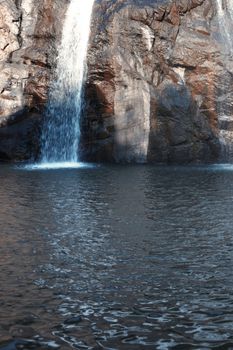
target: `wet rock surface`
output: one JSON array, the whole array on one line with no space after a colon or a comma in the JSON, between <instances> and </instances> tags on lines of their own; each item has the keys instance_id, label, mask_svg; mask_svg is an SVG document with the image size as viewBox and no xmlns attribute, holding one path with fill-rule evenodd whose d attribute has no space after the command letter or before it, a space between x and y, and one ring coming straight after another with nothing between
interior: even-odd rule
<instances>
[{"instance_id":1,"label":"wet rock surface","mask_svg":"<svg viewBox=\"0 0 233 350\"><path fill-rule=\"evenodd\" d=\"M87 61L89 71L85 90L86 106L82 121L82 159L96 161L185 163L192 162L210 162L218 160L221 154L218 114L232 115L231 99L233 71L231 57L224 51L214 2L209 0L174 0L146 1L98 0L94 6L90 43ZM0 3L1 22L0 45L0 116L4 121L4 136L7 127L9 148L0 132L0 149L5 150L1 158L8 160L28 159L39 154L39 132L48 96L48 89L55 63L56 52L61 34L62 22L68 3L61 0L39 2L24 0L20 2L9 0ZM24 125L18 117L13 124L11 115L18 115L20 111L24 114ZM18 127L23 131L15 142L13 136ZM32 122L32 115L41 115ZM23 130L25 126L29 133Z\"/></svg>"}]
</instances>

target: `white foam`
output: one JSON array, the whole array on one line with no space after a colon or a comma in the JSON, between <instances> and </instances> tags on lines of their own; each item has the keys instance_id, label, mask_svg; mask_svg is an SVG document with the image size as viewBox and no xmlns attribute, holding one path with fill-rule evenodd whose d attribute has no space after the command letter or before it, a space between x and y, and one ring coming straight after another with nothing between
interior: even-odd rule
<instances>
[{"instance_id":1,"label":"white foam","mask_svg":"<svg viewBox=\"0 0 233 350\"><path fill-rule=\"evenodd\" d=\"M48 170L67 169L72 169L91 168L96 167L96 165L90 163L78 162L56 162L52 163L40 163L28 164L20 168L22 168L28 170Z\"/></svg>"},{"instance_id":2,"label":"white foam","mask_svg":"<svg viewBox=\"0 0 233 350\"><path fill-rule=\"evenodd\" d=\"M222 163L223 164L215 164L209 167L212 169L217 170L226 170L233 171L233 164L227 163L226 164Z\"/></svg>"},{"instance_id":3,"label":"white foam","mask_svg":"<svg viewBox=\"0 0 233 350\"><path fill-rule=\"evenodd\" d=\"M233 164L229 163L217 163L215 164L210 164L204 165L206 164L201 165L197 165L185 166L181 166L183 170L184 169L191 169L199 171L233 171Z\"/></svg>"}]
</instances>

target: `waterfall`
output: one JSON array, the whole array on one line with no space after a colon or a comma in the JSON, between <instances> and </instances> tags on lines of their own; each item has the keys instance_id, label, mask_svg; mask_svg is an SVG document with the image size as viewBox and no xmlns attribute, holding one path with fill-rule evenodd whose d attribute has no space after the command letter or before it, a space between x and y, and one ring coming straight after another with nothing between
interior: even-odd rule
<instances>
[{"instance_id":1,"label":"waterfall","mask_svg":"<svg viewBox=\"0 0 233 350\"><path fill-rule=\"evenodd\" d=\"M55 78L50 89L49 98L47 108L46 119L43 126L41 144L41 150L42 154L41 159L41 164L56 163L75 163L79 161L80 123L80 116L82 111L83 101L83 88L86 72L86 57L90 30L90 26L92 11L94 0L85 0L85 4L82 0L71 0L66 15L63 29L61 42L58 51L57 63L55 73Z\"/></svg>"},{"instance_id":2,"label":"waterfall","mask_svg":"<svg viewBox=\"0 0 233 350\"><path fill-rule=\"evenodd\" d=\"M220 32L222 37L223 43L223 50L228 53L232 54L233 52L233 44L232 35L233 23L232 25L233 19L233 1L231 0L216 0L217 8L217 13L219 24Z\"/></svg>"},{"instance_id":3,"label":"waterfall","mask_svg":"<svg viewBox=\"0 0 233 350\"><path fill-rule=\"evenodd\" d=\"M224 76L223 80L219 82L219 88L220 94L217 100L218 104L218 118L220 134L220 140L222 147L222 156L223 160L229 161L233 161L233 116L232 91L232 79L230 75L228 76ZM233 34L232 36L233 28L233 0L216 0L217 16L220 36L222 47L222 61L227 68L227 70L233 74Z\"/></svg>"}]
</instances>

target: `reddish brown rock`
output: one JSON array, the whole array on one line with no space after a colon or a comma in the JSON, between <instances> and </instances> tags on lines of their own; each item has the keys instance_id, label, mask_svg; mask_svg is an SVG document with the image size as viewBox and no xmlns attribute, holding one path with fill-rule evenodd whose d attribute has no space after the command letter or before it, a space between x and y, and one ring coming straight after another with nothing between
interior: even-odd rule
<instances>
[{"instance_id":1,"label":"reddish brown rock","mask_svg":"<svg viewBox=\"0 0 233 350\"><path fill-rule=\"evenodd\" d=\"M210 0L97 0L94 7L89 51L87 61L89 70L85 89L86 107L82 120L82 158L94 161L147 162L173 162L180 163L217 161L221 155L219 127L227 128L229 123L219 121L220 109L222 115L232 115L233 77L231 57L224 52L214 2ZM68 3L61 0L46 1L23 0L17 8L17 1L8 0L0 3L1 22L0 44L0 154L2 159L27 159L37 155L39 151L39 133L44 107L48 98L48 89L51 78L51 70L55 65L56 52L61 34L61 23Z\"/></svg>"},{"instance_id":2,"label":"reddish brown rock","mask_svg":"<svg viewBox=\"0 0 233 350\"><path fill-rule=\"evenodd\" d=\"M57 44L61 34L61 25L57 18L63 18L67 5L61 0L50 1L46 0L37 1L35 0L22 0L21 2L10 0L0 2L0 90L0 160L22 160L33 158L38 154L39 148L39 132L45 105L48 98L48 88L50 80L51 68L54 64L56 53Z\"/></svg>"},{"instance_id":3,"label":"reddish brown rock","mask_svg":"<svg viewBox=\"0 0 233 350\"><path fill-rule=\"evenodd\" d=\"M154 162L174 162L179 163L216 161L220 155L220 148L218 122L218 108L219 78L228 71L221 63L221 49L215 5L210 0L150 1L116 1L111 7L111 12L107 7L108 1L101 0L95 7L91 42L88 59L89 71L86 93L88 104L83 122L85 132L84 137L83 156L91 160ZM99 95L99 86L110 87L101 90Z\"/></svg>"}]
</instances>

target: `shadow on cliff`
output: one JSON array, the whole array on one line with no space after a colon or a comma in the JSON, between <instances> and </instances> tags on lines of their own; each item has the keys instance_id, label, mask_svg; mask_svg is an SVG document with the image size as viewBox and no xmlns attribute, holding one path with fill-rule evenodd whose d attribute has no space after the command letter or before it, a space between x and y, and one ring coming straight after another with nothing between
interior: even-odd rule
<instances>
[{"instance_id":1,"label":"shadow on cliff","mask_svg":"<svg viewBox=\"0 0 233 350\"><path fill-rule=\"evenodd\" d=\"M141 123L141 131L138 125L136 129L129 120L135 120L135 116L138 112L132 103L126 109L126 117L129 121L126 129L116 131L117 117L114 113L114 105L112 108L112 113L107 114L105 111L107 107L102 100L98 101L97 95L87 106L86 115L81 122L84 130L82 142L83 146L83 157L91 161L124 162L142 162L146 160L153 163L172 163L213 162L217 161L221 153L221 149L218 132L215 126L217 122L217 112L213 115L213 108L216 112L216 107L211 105L211 108L206 108L205 113L201 112L198 102L193 96L188 87L184 84L171 83L171 80L166 80L157 87L150 86L150 101L146 101L150 106L150 124L148 133L145 132L143 123ZM147 143L149 148L141 153L139 145L144 147ZM138 96L134 97L139 99L142 91L138 91ZM137 119L143 119L141 115ZM215 101L215 95L212 100Z\"/></svg>"},{"instance_id":2,"label":"shadow on cliff","mask_svg":"<svg viewBox=\"0 0 233 350\"><path fill-rule=\"evenodd\" d=\"M189 89L185 84L179 84L165 83L160 86L159 91L155 91L151 95L151 127L149 139L148 156L148 162L154 162L152 161L167 163L183 163L200 162L204 163L217 161L220 154L221 148L217 129L213 126L213 116L211 111L208 116L208 109L205 113L202 113L197 102L194 98ZM215 117L217 124L217 111Z\"/></svg>"},{"instance_id":3,"label":"shadow on cliff","mask_svg":"<svg viewBox=\"0 0 233 350\"><path fill-rule=\"evenodd\" d=\"M135 119L135 110L133 105L126 111L128 120L127 129L116 129L117 117L112 113L104 114L103 106L97 97L85 106L81 119L81 135L80 154L81 160L100 162L121 162L126 163L131 162L174 163L213 162L218 159L220 152L220 144L217 132L212 126L207 114L201 113L199 107L186 86L164 82L158 89L151 89L150 98L150 128L147 133L137 125L136 129L130 122L130 118ZM43 121L43 114L32 110L24 109L2 120L0 126L0 161L12 161L35 160L40 156L40 148L41 128ZM148 150L144 149L146 143Z\"/></svg>"},{"instance_id":4,"label":"shadow on cliff","mask_svg":"<svg viewBox=\"0 0 233 350\"><path fill-rule=\"evenodd\" d=\"M40 136L41 125L43 117L42 115L35 111L31 110L25 108L16 112L15 114L8 116L0 120L0 161L8 162L12 161L16 161L33 160L37 158L39 154Z\"/></svg>"}]
</instances>

